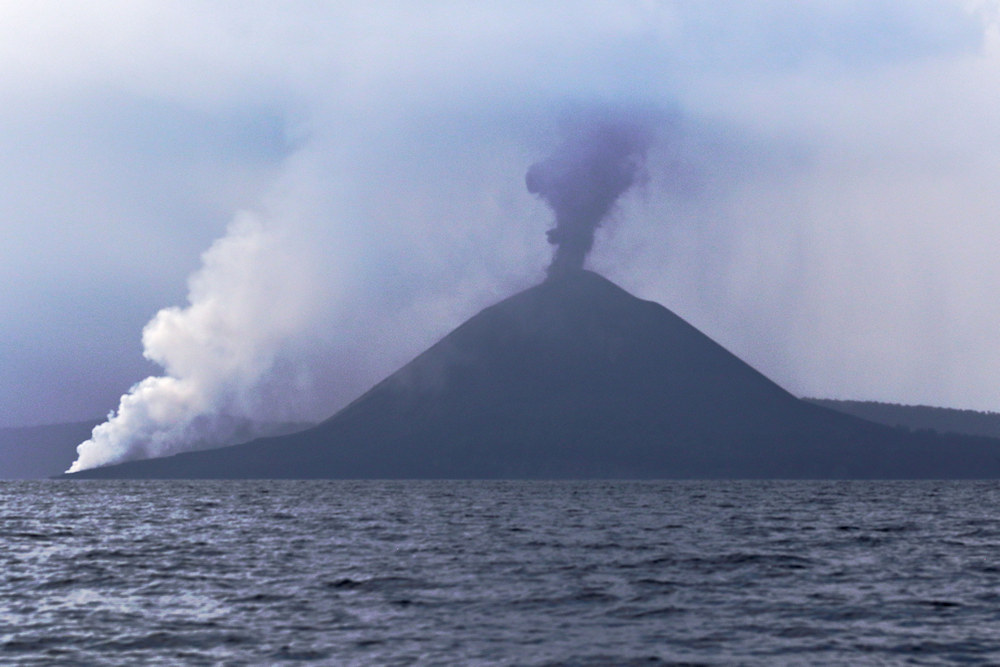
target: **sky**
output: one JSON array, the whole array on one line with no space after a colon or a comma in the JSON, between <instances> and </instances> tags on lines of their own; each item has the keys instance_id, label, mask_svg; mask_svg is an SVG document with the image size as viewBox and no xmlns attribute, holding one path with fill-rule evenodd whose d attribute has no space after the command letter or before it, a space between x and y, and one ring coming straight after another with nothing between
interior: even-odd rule
<instances>
[{"instance_id":1,"label":"sky","mask_svg":"<svg viewBox=\"0 0 1000 667\"><path fill-rule=\"evenodd\" d=\"M526 170L557 147L573 114L592 107L657 120L641 180L618 201L598 232L587 265L642 298L661 302L796 395L1000 410L1000 263L995 261L1000 198L1000 14L997 2L941 0L507 2L268 2L109 0L101 3L11 2L0 4L0 281L0 427L115 416L103 433L114 458L141 439L152 454L173 451L218 415L259 420L317 420L328 416L480 309L543 279L552 251L544 233L554 224L551 210L525 187Z\"/></svg>"}]
</instances>

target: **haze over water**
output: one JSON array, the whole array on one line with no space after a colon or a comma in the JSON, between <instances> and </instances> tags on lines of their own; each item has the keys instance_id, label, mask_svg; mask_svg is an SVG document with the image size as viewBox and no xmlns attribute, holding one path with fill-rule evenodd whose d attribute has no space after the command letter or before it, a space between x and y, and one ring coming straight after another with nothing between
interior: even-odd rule
<instances>
[{"instance_id":1,"label":"haze over water","mask_svg":"<svg viewBox=\"0 0 1000 667\"><path fill-rule=\"evenodd\" d=\"M0 597L0 662L7 664L266 664L299 661L327 664L667 664L678 661L709 664L998 662L1000 574L994 558L1000 543L1000 482L381 482L377 481L105 482L45 482L0 483Z\"/></svg>"}]
</instances>

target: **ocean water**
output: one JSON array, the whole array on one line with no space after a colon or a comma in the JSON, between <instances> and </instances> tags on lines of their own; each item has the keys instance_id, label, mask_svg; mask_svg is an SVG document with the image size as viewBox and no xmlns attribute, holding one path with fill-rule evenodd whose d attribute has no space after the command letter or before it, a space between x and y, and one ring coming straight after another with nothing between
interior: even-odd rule
<instances>
[{"instance_id":1,"label":"ocean water","mask_svg":"<svg viewBox=\"0 0 1000 667\"><path fill-rule=\"evenodd\" d=\"M1000 663L1000 482L500 482L268 481L214 482L43 481L0 483L0 665L244 665L309 663L337 665L411 665L911 664Z\"/></svg>"}]
</instances>

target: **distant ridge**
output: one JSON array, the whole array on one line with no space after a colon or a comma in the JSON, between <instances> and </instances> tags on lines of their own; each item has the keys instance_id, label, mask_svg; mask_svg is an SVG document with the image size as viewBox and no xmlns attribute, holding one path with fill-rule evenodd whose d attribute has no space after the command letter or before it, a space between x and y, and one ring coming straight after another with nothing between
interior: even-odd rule
<instances>
[{"instance_id":1,"label":"distant ridge","mask_svg":"<svg viewBox=\"0 0 1000 667\"><path fill-rule=\"evenodd\" d=\"M973 435L1000 439L1000 413L984 411L935 407L923 405L906 405L872 401L841 400L829 399L805 398L808 402L878 423L915 430L931 430L941 433L951 433Z\"/></svg>"},{"instance_id":2,"label":"distant ridge","mask_svg":"<svg viewBox=\"0 0 1000 667\"><path fill-rule=\"evenodd\" d=\"M559 275L480 312L436 344L325 422L299 433L235 446L84 471L72 477L213 478L902 478L1000 476L1000 441L962 436L917 435L873 423L797 399L661 305L638 299L594 272L576 271Z\"/></svg>"}]
</instances>

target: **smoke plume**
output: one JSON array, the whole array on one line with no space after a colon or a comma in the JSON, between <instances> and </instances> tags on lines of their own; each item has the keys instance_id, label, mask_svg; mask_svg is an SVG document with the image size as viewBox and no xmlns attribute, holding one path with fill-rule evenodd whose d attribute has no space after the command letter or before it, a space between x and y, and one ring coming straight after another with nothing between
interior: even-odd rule
<instances>
[{"instance_id":1,"label":"smoke plume","mask_svg":"<svg viewBox=\"0 0 1000 667\"><path fill-rule=\"evenodd\" d=\"M203 256L203 266L190 280L189 306L164 308L143 329L144 357L165 367L165 375L145 378L122 396L117 410L93 430L91 439L77 446L78 458L70 468L71 472L131 459L162 456L200 447L232 444L266 432L271 426L252 423L262 415L271 420L301 416L270 413L260 405L262 390L280 375L283 350L305 326L311 309L305 299L309 292L296 283L293 258L303 256L254 215L242 214L230 226L226 236L216 241Z\"/></svg>"},{"instance_id":2,"label":"smoke plume","mask_svg":"<svg viewBox=\"0 0 1000 667\"><path fill-rule=\"evenodd\" d=\"M543 198L556 214L556 226L547 232L548 241L557 247L547 273L552 276L582 269L586 257L593 245L595 232L618 198L633 186L641 172L652 137L651 125L643 119L606 113L589 113L568 124L565 140L551 156L530 166L525 178L528 191Z\"/></svg>"}]
</instances>

